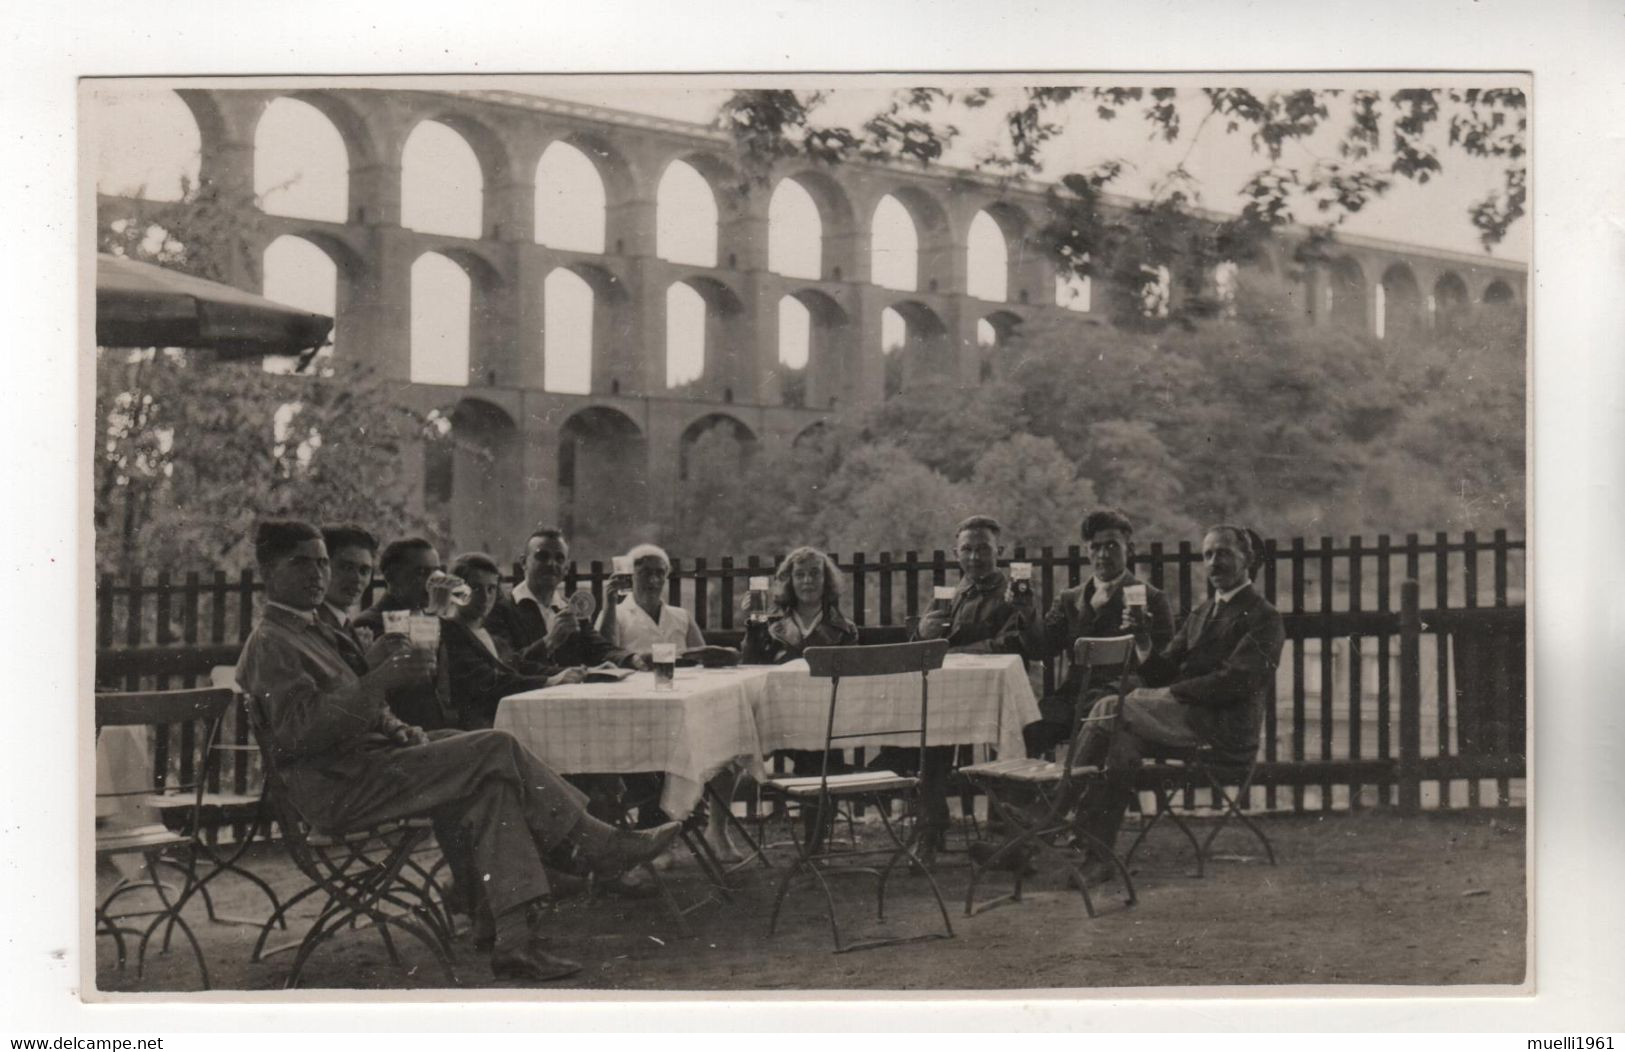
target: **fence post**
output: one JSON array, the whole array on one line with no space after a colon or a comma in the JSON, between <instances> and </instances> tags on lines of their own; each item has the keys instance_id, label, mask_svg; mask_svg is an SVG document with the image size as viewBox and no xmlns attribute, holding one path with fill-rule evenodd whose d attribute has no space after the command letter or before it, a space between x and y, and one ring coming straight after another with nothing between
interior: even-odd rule
<instances>
[{"instance_id":1,"label":"fence post","mask_svg":"<svg viewBox=\"0 0 1625 1052\"><path fill-rule=\"evenodd\" d=\"M1401 584L1399 717L1398 804L1401 813L1411 815L1419 813L1421 805L1421 782L1419 774L1421 687L1421 621L1419 609L1419 584L1414 580L1406 580Z\"/></svg>"}]
</instances>

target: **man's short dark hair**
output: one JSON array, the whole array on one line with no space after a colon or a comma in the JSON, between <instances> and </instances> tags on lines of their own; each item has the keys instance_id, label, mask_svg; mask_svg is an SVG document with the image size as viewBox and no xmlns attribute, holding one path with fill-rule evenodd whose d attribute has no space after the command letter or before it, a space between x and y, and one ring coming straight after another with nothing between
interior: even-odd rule
<instances>
[{"instance_id":1,"label":"man's short dark hair","mask_svg":"<svg viewBox=\"0 0 1625 1052\"><path fill-rule=\"evenodd\" d=\"M312 540L322 540L322 534L313 524L299 520L277 519L262 521L257 525L254 536L255 559L262 566L268 566L289 554L300 545Z\"/></svg>"},{"instance_id":2,"label":"man's short dark hair","mask_svg":"<svg viewBox=\"0 0 1625 1052\"><path fill-rule=\"evenodd\" d=\"M1218 524L1209 527L1204 534L1227 533L1233 538L1235 543L1242 553L1250 570L1256 554L1253 541L1254 535L1251 530L1246 527L1232 524Z\"/></svg>"},{"instance_id":3,"label":"man's short dark hair","mask_svg":"<svg viewBox=\"0 0 1625 1052\"><path fill-rule=\"evenodd\" d=\"M526 539L527 548L530 541L539 538L555 540L567 545L569 544L562 529L553 526L543 525L533 530Z\"/></svg>"},{"instance_id":4,"label":"man's short dark hair","mask_svg":"<svg viewBox=\"0 0 1625 1052\"><path fill-rule=\"evenodd\" d=\"M376 555L379 548L379 542L375 535L360 525L350 523L322 526L321 534L330 556L345 548L361 547Z\"/></svg>"},{"instance_id":5,"label":"man's short dark hair","mask_svg":"<svg viewBox=\"0 0 1625 1052\"><path fill-rule=\"evenodd\" d=\"M490 555L480 552L461 553L453 560L450 571L455 576L462 578L466 581L468 573L476 570L496 574L500 580L501 571L497 564Z\"/></svg>"},{"instance_id":6,"label":"man's short dark hair","mask_svg":"<svg viewBox=\"0 0 1625 1052\"><path fill-rule=\"evenodd\" d=\"M1102 508L1091 512L1081 522L1081 532L1083 540L1087 543L1099 532L1110 529L1117 530L1131 537L1134 529L1130 519L1122 511L1115 508Z\"/></svg>"},{"instance_id":7,"label":"man's short dark hair","mask_svg":"<svg viewBox=\"0 0 1625 1052\"><path fill-rule=\"evenodd\" d=\"M973 515L961 521L956 527L953 535L957 537L966 530L975 529L986 529L996 536L1001 533L1001 526L995 518L985 515Z\"/></svg>"},{"instance_id":8,"label":"man's short dark hair","mask_svg":"<svg viewBox=\"0 0 1625 1052\"><path fill-rule=\"evenodd\" d=\"M413 551L435 551L434 545L428 539L418 536L413 536L392 541L384 547L379 558L379 570L386 575L406 558L407 554Z\"/></svg>"}]
</instances>

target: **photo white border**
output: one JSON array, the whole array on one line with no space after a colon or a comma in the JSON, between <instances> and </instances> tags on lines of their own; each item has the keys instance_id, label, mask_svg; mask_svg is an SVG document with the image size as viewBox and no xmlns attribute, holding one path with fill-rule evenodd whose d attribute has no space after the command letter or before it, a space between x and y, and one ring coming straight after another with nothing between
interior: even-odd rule
<instances>
[{"instance_id":1,"label":"photo white border","mask_svg":"<svg viewBox=\"0 0 1625 1052\"><path fill-rule=\"evenodd\" d=\"M1235 2L1186 8L1046 2L1009 7L948 2L867 6L847 3L615 5L557 11L532 4L394 5L347 11L298 0L255 8L185 2L144 10L131 3L29 3L14 13L1 97L14 159L13 215L23 220L4 263L13 299L12 455L5 460L15 647L4 901L9 904L7 1037L38 1033L416 1029L995 1029L1592 1030L1620 1025L1622 897L1613 890L1624 863L1621 674L1620 546L1611 529L1620 513L1622 267L1625 262L1625 171L1618 128L1625 95L1620 12L1579 1L1476 4ZM86 250L92 232L78 228L74 78L85 75L619 71L1103 70L1531 70L1534 74L1534 369L1533 552L1542 600L1535 619L1537 756L1536 996L1520 998L1347 997L1315 987L1312 1000L1236 990L1220 998L1171 999L1159 991L1100 1000L996 1003L948 995L933 1001L851 1002L838 1014L817 1003L591 1000L577 1004L421 1005L83 1005L78 998L81 915L77 898L75 742L78 640L92 638L90 606L77 590L76 565L89 558L88 511L79 504L78 372L76 250ZM848 19L869 19L861 35Z\"/></svg>"}]
</instances>

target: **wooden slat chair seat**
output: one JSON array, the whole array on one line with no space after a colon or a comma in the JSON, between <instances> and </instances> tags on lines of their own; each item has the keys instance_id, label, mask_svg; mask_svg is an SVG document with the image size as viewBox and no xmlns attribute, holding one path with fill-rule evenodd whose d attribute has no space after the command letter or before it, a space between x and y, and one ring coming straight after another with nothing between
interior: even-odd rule
<instances>
[{"instance_id":1,"label":"wooden slat chair seat","mask_svg":"<svg viewBox=\"0 0 1625 1052\"><path fill-rule=\"evenodd\" d=\"M1240 806L1247 799L1257 771L1257 756L1243 761L1209 747L1181 748L1158 746L1144 757L1141 768L1136 774L1136 788L1152 792L1157 806L1150 817L1142 816L1141 825L1125 857L1129 861L1154 827L1165 818L1177 827L1192 846L1198 878L1205 876L1207 862L1212 861L1212 844L1229 822L1236 819L1259 841L1271 866L1278 864L1273 846L1266 834ZM1182 816L1184 798L1202 788L1210 791L1217 819L1201 841ZM1228 788L1237 787L1233 795Z\"/></svg>"},{"instance_id":2,"label":"wooden slat chair seat","mask_svg":"<svg viewBox=\"0 0 1625 1052\"><path fill-rule=\"evenodd\" d=\"M1063 768L1061 761L1027 758L1009 758L989 761L964 769L984 778L993 778L1011 781L1035 783L1039 784L1058 782L1062 776ZM1101 768L1094 765L1073 765L1069 771L1073 778L1100 773Z\"/></svg>"},{"instance_id":3,"label":"wooden slat chair seat","mask_svg":"<svg viewBox=\"0 0 1625 1052\"><path fill-rule=\"evenodd\" d=\"M929 715L929 673L941 667L949 645L940 640L869 646L808 648L804 654L811 676L831 680L824 746L824 771L818 776L774 777L763 783L762 790L780 799L815 808L813 831L827 831L826 816L832 819L841 802L860 802L873 805L891 842L887 848L836 850L828 833L795 840L797 858L780 879L770 920L769 935L775 934L780 913L791 884L800 876L810 876L825 898L836 953L953 936L952 924L934 876L915 853L924 833L923 823L916 820L905 839L891 819L889 801L901 797L912 803L915 816L921 814L920 779L885 770L832 774L828 770L829 757L841 741L885 735L916 736L923 770ZM877 920L885 921L885 889L889 876L900 864L910 867L927 879L943 921L943 932L844 942L827 877L858 873L877 877ZM838 731L838 706L841 679L913 673L921 677L919 726L883 729L871 726L857 732ZM853 859L885 856L883 867L849 865Z\"/></svg>"},{"instance_id":4,"label":"wooden slat chair seat","mask_svg":"<svg viewBox=\"0 0 1625 1052\"><path fill-rule=\"evenodd\" d=\"M175 805L191 809L183 831L155 825L125 829L97 829L95 847L98 858L126 854L141 854L147 865L143 879L121 878L95 908L98 935L114 939L118 968L124 968L127 958L125 935L139 936L138 981L143 977L146 954L153 935L164 927L163 950L168 950L173 932L179 930L189 943L197 960L204 990L210 986L205 955L182 911L203 886L197 875L201 800L218 761L213 747L232 696L229 691L208 688L171 691L100 693L95 695L95 727L98 737L105 726L165 727L201 724L203 728L203 760L190 783L175 786L172 793L155 794L149 789L98 794L97 798L171 796ZM157 908L119 913L112 908L116 900L144 889L151 890L162 904ZM159 875L160 864L167 864L182 874L181 888L173 890ZM144 927L130 927L130 919L151 917Z\"/></svg>"},{"instance_id":5,"label":"wooden slat chair seat","mask_svg":"<svg viewBox=\"0 0 1625 1052\"><path fill-rule=\"evenodd\" d=\"M393 964L405 967L390 931L404 932L428 946L451 984L457 983L450 944L453 930L443 894L433 875L434 867L423 867L413 857L432 844L432 821L426 816L413 816L358 829L321 830L313 827L292 803L267 731L260 699L248 697L247 713L254 736L259 745L265 773L265 800L282 834L283 844L300 872L311 882L284 902L263 925L251 958L256 961L290 947L297 950L284 986L296 986L300 973L317 947L346 927L372 926L378 933ZM320 912L300 940L285 947L265 948L274 925L281 924L298 903L318 895L325 896Z\"/></svg>"},{"instance_id":6,"label":"wooden slat chair seat","mask_svg":"<svg viewBox=\"0 0 1625 1052\"><path fill-rule=\"evenodd\" d=\"M827 785L831 794L837 796L852 792L898 791L917 787L920 779L884 770L866 770L843 774L829 775L827 780L819 776L794 776L775 778L770 781L775 790L801 800L816 799Z\"/></svg>"},{"instance_id":7,"label":"wooden slat chair seat","mask_svg":"<svg viewBox=\"0 0 1625 1052\"><path fill-rule=\"evenodd\" d=\"M971 879L966 891L965 912L969 916L1005 902L1021 902L1029 849L1055 859L1069 872L1091 919L1097 915L1087 881L1079 865L1088 850L1113 863L1124 888L1126 907L1138 901L1125 861L1088 830L1074 808L1078 797L1073 787L1103 774L1101 767L1078 763L1083 728L1091 721L1082 699L1095 669L1114 676L1119 687L1117 712L1121 712L1122 690L1134 655L1133 637L1081 638L1074 645L1073 662L1081 670L1070 744L1057 762L1036 758L1005 758L961 768L961 773L988 796L991 810L1000 816L1009 832L984 860L973 860ZM980 903L975 898L978 885L988 872L1010 861L1014 879L1011 892ZM1116 721L1116 712L1104 720Z\"/></svg>"}]
</instances>

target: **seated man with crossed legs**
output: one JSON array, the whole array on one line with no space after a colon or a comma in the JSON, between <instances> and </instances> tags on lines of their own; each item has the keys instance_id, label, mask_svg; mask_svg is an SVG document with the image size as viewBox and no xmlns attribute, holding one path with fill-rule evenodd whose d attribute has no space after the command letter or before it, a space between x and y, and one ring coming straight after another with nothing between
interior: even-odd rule
<instances>
[{"instance_id":1,"label":"seated man with crossed legs","mask_svg":"<svg viewBox=\"0 0 1625 1052\"><path fill-rule=\"evenodd\" d=\"M617 830L585 814L585 798L503 731L476 731L430 740L421 729L401 723L384 703L387 690L427 676L434 658L395 634L380 637L369 656L373 666L363 675L345 659L331 626L315 615L329 588L329 561L321 534L307 522L271 521L257 527L254 547L266 589L266 604L238 662L237 681L263 707L270 747L279 755L293 804L318 831L337 833L422 814L457 824L467 839L496 926L491 961L495 977L541 981L572 975L581 965L550 953L541 945L536 902L549 892L542 858L612 874L647 861L667 848L679 830L675 823L643 833Z\"/></svg>"},{"instance_id":2,"label":"seated man with crossed legs","mask_svg":"<svg viewBox=\"0 0 1625 1052\"><path fill-rule=\"evenodd\" d=\"M1251 758L1256 751L1262 718L1262 697L1277 666L1285 639L1281 614L1252 587L1251 574L1262 559L1250 530L1229 524L1210 527L1201 546L1211 595L1194 609L1167 644L1154 653L1150 628L1143 620L1135 628L1142 686L1127 695L1113 733L1109 721L1086 724L1080 746L1081 763L1105 766L1105 779L1085 792L1080 803L1087 829L1107 845L1113 844L1133 793L1133 771L1146 751L1158 745L1188 748L1210 745L1227 758ZM1092 882L1111 879L1110 861L1097 858L1085 875ZM1107 717L1117 710L1114 695L1096 702L1090 718Z\"/></svg>"}]
</instances>

